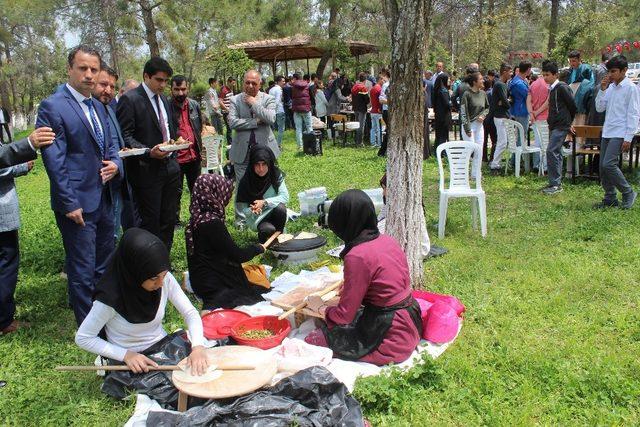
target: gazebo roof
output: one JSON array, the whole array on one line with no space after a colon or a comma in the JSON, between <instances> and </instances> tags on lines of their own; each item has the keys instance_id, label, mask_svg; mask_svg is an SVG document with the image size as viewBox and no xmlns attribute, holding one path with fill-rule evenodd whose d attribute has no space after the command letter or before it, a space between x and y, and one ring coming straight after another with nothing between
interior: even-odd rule
<instances>
[{"instance_id":1,"label":"gazebo roof","mask_svg":"<svg viewBox=\"0 0 640 427\"><path fill-rule=\"evenodd\" d=\"M324 48L312 44L310 35L298 35L277 39L270 39L240 43L228 46L231 49L243 49L249 58L259 62L267 62L289 60L319 58L324 54ZM372 52L377 52L377 46L367 43L359 41L347 41L352 57Z\"/></svg>"}]
</instances>

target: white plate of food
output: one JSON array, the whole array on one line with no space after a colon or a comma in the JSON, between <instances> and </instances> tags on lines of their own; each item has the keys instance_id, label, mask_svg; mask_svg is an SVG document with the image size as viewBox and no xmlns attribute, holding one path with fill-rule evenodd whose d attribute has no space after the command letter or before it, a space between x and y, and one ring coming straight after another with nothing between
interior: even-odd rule
<instances>
[{"instance_id":1,"label":"white plate of food","mask_svg":"<svg viewBox=\"0 0 640 427\"><path fill-rule=\"evenodd\" d=\"M190 144L191 143L186 143L182 144L161 144L159 147L160 151L167 152L177 151L182 150L189 148Z\"/></svg>"},{"instance_id":2,"label":"white plate of food","mask_svg":"<svg viewBox=\"0 0 640 427\"><path fill-rule=\"evenodd\" d=\"M119 157L122 158L133 156L137 156L145 154L148 150L147 148L136 148L132 149L130 148L126 148L121 150L118 152Z\"/></svg>"}]
</instances>

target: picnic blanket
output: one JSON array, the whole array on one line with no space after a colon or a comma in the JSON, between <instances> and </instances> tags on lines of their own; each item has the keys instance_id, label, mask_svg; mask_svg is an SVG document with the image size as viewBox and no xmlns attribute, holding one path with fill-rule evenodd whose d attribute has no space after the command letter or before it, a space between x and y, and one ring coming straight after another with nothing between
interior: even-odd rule
<instances>
[{"instance_id":1,"label":"picnic blanket","mask_svg":"<svg viewBox=\"0 0 640 427\"><path fill-rule=\"evenodd\" d=\"M313 366L323 366L341 382L346 386L349 392L352 392L357 378L383 374L392 368L388 366L381 367L369 363L349 361L333 358L333 352L328 348L314 346L305 342L304 338L316 327L313 319L308 319L296 328L292 329L287 338L278 346L269 350L276 358L278 362L278 372L271 382L271 386L303 369ZM326 267L313 271L302 270L298 275L286 271L273 281L271 291L262 296L270 301L303 284L320 285L334 283L342 278L342 272L336 273L332 272ZM417 348L407 360L393 366L402 370L406 370L421 362L423 355L427 354L435 359L444 353L459 335L463 322L461 317L459 320L458 333L451 341L441 344L432 343L422 339ZM145 426L149 411L165 411L154 401L143 395L138 394L135 413L124 426L130 427ZM236 308L253 316L264 315L278 315L282 313L282 309L272 306L267 300L250 306L240 306ZM216 345L216 341L211 341L209 345Z\"/></svg>"}]
</instances>

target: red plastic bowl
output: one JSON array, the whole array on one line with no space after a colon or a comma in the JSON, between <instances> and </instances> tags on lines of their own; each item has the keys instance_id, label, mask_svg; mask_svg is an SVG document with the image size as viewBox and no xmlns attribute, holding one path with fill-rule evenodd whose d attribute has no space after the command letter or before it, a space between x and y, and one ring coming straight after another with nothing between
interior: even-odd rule
<instances>
[{"instance_id":1,"label":"red plastic bowl","mask_svg":"<svg viewBox=\"0 0 640 427\"><path fill-rule=\"evenodd\" d=\"M279 320L277 316L258 316L238 322L231 330L231 336L238 344L251 346L263 349L269 349L277 346L281 343L291 330L291 325L287 319ZM242 338L242 334L248 330L269 330L275 335L267 338L255 339Z\"/></svg>"},{"instance_id":2,"label":"red plastic bowl","mask_svg":"<svg viewBox=\"0 0 640 427\"><path fill-rule=\"evenodd\" d=\"M224 339L230 335L232 327L238 323L239 321L251 318L251 316L241 311L230 309L225 309L221 310L213 311L202 316L202 320L204 332L204 336L208 339Z\"/></svg>"}]
</instances>

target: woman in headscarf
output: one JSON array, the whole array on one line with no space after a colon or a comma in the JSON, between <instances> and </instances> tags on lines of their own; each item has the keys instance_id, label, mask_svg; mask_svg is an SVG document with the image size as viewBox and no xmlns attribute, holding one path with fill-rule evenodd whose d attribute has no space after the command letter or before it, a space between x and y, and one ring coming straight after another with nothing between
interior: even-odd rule
<instances>
[{"instance_id":1,"label":"woman in headscarf","mask_svg":"<svg viewBox=\"0 0 640 427\"><path fill-rule=\"evenodd\" d=\"M339 195L331 204L328 221L330 229L345 242L345 247L340 256L344 261L344 281L338 306L328 307L317 297L309 297L309 307L323 315L326 323L308 335L305 340L311 344L330 347L336 357L382 365L406 360L415 349L420 339L422 328L419 306L412 296L408 265L404 252L393 238L379 233L374 206L370 198L362 190L347 190Z\"/></svg>"},{"instance_id":2,"label":"woman in headscarf","mask_svg":"<svg viewBox=\"0 0 640 427\"><path fill-rule=\"evenodd\" d=\"M264 247L258 243L241 248L234 242L225 225L225 208L233 194L233 182L217 174L206 174L198 177L194 185L190 208L191 217L185 231L189 278L192 288L198 297L203 300L203 311L219 308L233 308L240 305L250 305L263 300L261 295L266 289L249 284L241 264L264 252Z\"/></svg>"},{"instance_id":3,"label":"woman in headscarf","mask_svg":"<svg viewBox=\"0 0 640 427\"><path fill-rule=\"evenodd\" d=\"M258 232L259 241L263 243L276 231L283 232L287 217L287 210L286 205L289 200L289 194L284 181L284 175L277 166L275 157L271 149L263 145L255 145L249 153L249 163L246 173L240 181L236 197L237 208L245 215L247 227L252 230Z\"/></svg>"},{"instance_id":4,"label":"woman in headscarf","mask_svg":"<svg viewBox=\"0 0 640 427\"><path fill-rule=\"evenodd\" d=\"M438 145L444 143L448 140L449 132L451 125L451 109L452 105L449 90L449 78L448 74L443 72L436 79L432 93L432 107L434 111L434 118L435 138L434 153Z\"/></svg>"},{"instance_id":5,"label":"woman in headscarf","mask_svg":"<svg viewBox=\"0 0 640 427\"><path fill-rule=\"evenodd\" d=\"M201 318L171 273L169 255L165 245L154 235L142 229L130 228L122 237L106 271L96 286L92 308L76 333L75 341L79 347L106 358L108 364L126 364L134 374L148 373L150 368L159 366L150 356L162 352L164 347L178 337L176 333L168 336L162 325L168 300L179 311L188 327L191 344L191 352L187 359L193 373L204 374L208 364L203 345L204 341ZM152 382L158 386L173 387L166 373L154 372L146 375L158 375ZM187 355L189 345L185 344L181 358ZM105 384L110 379L107 373ZM174 394L177 400L177 390ZM122 395L113 397L126 397Z\"/></svg>"}]
</instances>

